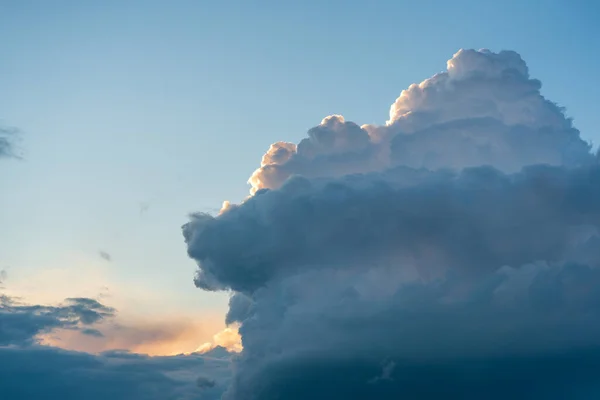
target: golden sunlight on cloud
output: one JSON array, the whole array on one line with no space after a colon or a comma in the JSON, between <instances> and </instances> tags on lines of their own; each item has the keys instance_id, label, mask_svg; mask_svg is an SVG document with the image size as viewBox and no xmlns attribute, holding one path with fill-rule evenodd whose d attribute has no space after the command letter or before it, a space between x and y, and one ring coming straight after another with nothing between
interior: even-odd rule
<instances>
[{"instance_id":1,"label":"golden sunlight on cloud","mask_svg":"<svg viewBox=\"0 0 600 400\"><path fill-rule=\"evenodd\" d=\"M219 212L219 215L224 213L226 211L231 207L231 202L226 200L223 203L221 208Z\"/></svg>"},{"instance_id":2,"label":"golden sunlight on cloud","mask_svg":"<svg viewBox=\"0 0 600 400\"><path fill-rule=\"evenodd\" d=\"M228 327L219 332L213 336L213 341L204 343L196 349L196 352L203 353L211 350L218 346L224 347L231 352L241 352L242 348L241 337L238 331L238 326Z\"/></svg>"}]
</instances>

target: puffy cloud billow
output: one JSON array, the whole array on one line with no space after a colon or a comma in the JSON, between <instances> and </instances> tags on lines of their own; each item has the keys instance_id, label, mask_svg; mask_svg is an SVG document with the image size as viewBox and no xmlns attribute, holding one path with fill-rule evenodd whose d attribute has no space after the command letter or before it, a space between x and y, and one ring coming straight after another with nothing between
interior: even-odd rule
<instances>
[{"instance_id":1,"label":"puffy cloud billow","mask_svg":"<svg viewBox=\"0 0 600 400\"><path fill-rule=\"evenodd\" d=\"M584 399L600 397L600 263L600 164L562 109L540 95L540 81L530 78L526 64L517 53L461 50L448 62L446 71L404 90L392 106L385 126L357 125L337 115L327 117L298 144L273 143L250 179L252 196L239 205L228 204L218 217L198 213L182 228L190 256L199 263L195 284L204 290L232 290L227 323L238 323L244 349L235 363L235 375L223 398L241 400L249 399L418 398L503 399L507 398Z\"/></svg>"},{"instance_id":2,"label":"puffy cloud billow","mask_svg":"<svg viewBox=\"0 0 600 400\"><path fill-rule=\"evenodd\" d=\"M359 125L344 120L343 116L335 115L324 118L320 125L309 130L307 137L298 144L279 142L272 145L262 159L261 167L253 173L249 181L253 193L263 188L279 188L290 175L300 174L306 177L339 177L349 174L377 171L396 166L433 169L489 165L505 172L518 172L524 165L543 164L572 166L579 165L589 159L590 145L580 138L570 119L565 117L563 110L540 94L541 82L529 77L527 65L516 52L508 51L494 53L487 51L460 50L447 62L447 70L404 90L391 107L390 117L385 126Z\"/></svg>"}]
</instances>

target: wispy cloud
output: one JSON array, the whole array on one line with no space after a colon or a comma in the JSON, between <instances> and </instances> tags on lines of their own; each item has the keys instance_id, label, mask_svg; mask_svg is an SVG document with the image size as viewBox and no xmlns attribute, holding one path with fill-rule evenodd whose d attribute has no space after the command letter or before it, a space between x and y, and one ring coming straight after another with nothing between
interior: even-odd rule
<instances>
[{"instance_id":1,"label":"wispy cloud","mask_svg":"<svg viewBox=\"0 0 600 400\"><path fill-rule=\"evenodd\" d=\"M17 151L16 142L20 133L18 129L0 124L0 158L5 157L9 157L18 158L20 157Z\"/></svg>"},{"instance_id":2,"label":"wispy cloud","mask_svg":"<svg viewBox=\"0 0 600 400\"><path fill-rule=\"evenodd\" d=\"M98 253L100 257L104 260L108 262L110 262L112 261L112 257L111 254L105 251L100 250Z\"/></svg>"}]
</instances>

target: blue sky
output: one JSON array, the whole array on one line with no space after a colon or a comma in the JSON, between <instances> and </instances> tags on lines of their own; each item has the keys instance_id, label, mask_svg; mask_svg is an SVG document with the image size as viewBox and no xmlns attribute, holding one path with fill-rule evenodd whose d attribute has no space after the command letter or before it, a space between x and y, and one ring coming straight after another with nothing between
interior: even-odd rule
<instances>
[{"instance_id":1,"label":"blue sky","mask_svg":"<svg viewBox=\"0 0 600 400\"><path fill-rule=\"evenodd\" d=\"M598 51L600 29L593 17L600 13L600 6L591 1L375 1L371 2L119 1L30 1L0 2L0 121L21 130L23 161L1 160L0 181L4 189L0 201L0 269L7 269L6 289L37 301L57 301L69 296L95 296L108 293L120 313L151 319L166 315L218 322L226 310L226 296L202 292L193 286L194 262L187 257L180 228L189 212L218 210L223 200L241 201L248 193L247 180L270 143L280 140L297 142L326 115L338 113L358 123L384 123L390 106L402 90L444 69L446 61L460 48L510 49L519 52L527 62L532 76L543 81L542 94L566 108L584 138L600 143L599 91L593 89L600 62ZM110 263L97 255L104 250L112 256ZM143 213L140 204L149 205Z\"/></svg>"}]
</instances>

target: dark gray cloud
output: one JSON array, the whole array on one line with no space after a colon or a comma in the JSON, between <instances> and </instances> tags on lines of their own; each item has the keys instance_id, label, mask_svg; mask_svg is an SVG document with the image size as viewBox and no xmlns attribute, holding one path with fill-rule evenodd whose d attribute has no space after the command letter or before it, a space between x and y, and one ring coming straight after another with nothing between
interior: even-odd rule
<instances>
[{"instance_id":1,"label":"dark gray cloud","mask_svg":"<svg viewBox=\"0 0 600 400\"><path fill-rule=\"evenodd\" d=\"M489 167L469 168L458 173L405 170L389 171L385 179L375 175L359 175L333 181L310 181L297 177L278 190L259 193L239 206L217 217L205 215L194 216L184 230L190 253L202 266L196 281L199 288L216 289L225 286L241 292L252 292L276 278L315 268L327 268L338 263L337 268L373 268L372 264L402 262L405 269L423 278L435 276L449 268L467 275L477 275L507 265L515 266L538 260L557 262L568 257L580 257L573 246L581 235L581 223L596 228L600 211L600 168L596 166L570 170L561 167L537 166L509 176ZM441 263L441 270L433 265Z\"/></svg>"},{"instance_id":2,"label":"dark gray cloud","mask_svg":"<svg viewBox=\"0 0 600 400\"><path fill-rule=\"evenodd\" d=\"M18 300L4 295L0 295L0 346L13 345L26 345L35 343L37 335L61 328L78 330L87 329L91 325L98 323L104 319L114 316L115 310L103 305L95 300L87 298L68 298L59 306L30 305L22 303Z\"/></svg>"},{"instance_id":3,"label":"dark gray cloud","mask_svg":"<svg viewBox=\"0 0 600 400\"><path fill-rule=\"evenodd\" d=\"M516 52L460 51L448 62L448 70L405 90L392 106L386 126L359 126L338 116L327 117L300 144L274 143L250 179L253 196L238 205L229 204L218 216L198 213L182 228L190 256L199 263L195 284L204 290L233 290L226 323L239 323L244 350L235 361L235 373L225 399L452 398L589 399L600 395L595 372L600 360L600 164L562 109L540 95L540 82L529 77L527 66Z\"/></svg>"},{"instance_id":4,"label":"dark gray cloud","mask_svg":"<svg viewBox=\"0 0 600 400\"><path fill-rule=\"evenodd\" d=\"M339 356L305 357L300 355L293 360L277 360L262 373L260 385L253 397L238 396L238 398L282 399L290 400L311 399L456 399L475 400L483 398L493 400L517 399L521 400L538 399L558 400L565 399L592 399L600 396L600 387L596 372L600 366L600 356L597 349L587 350L565 353L552 353L535 356L509 356L489 358L456 358L451 360L399 363L392 372L391 379L372 382L369 378L382 369L377 360Z\"/></svg>"},{"instance_id":5,"label":"dark gray cloud","mask_svg":"<svg viewBox=\"0 0 600 400\"><path fill-rule=\"evenodd\" d=\"M229 363L205 359L199 355L160 357L152 357L124 352L113 352L97 355L68 351L46 346L32 346L25 348L14 348L0 347L0 391L2 398L7 400L49 398L65 400L95 399L138 400L171 399L171 400L218 399L229 378ZM205 384L200 385L198 379L200 373Z\"/></svg>"},{"instance_id":6,"label":"dark gray cloud","mask_svg":"<svg viewBox=\"0 0 600 400\"><path fill-rule=\"evenodd\" d=\"M264 379L272 380L270 362L287 364L305 353L318 355L314 362L348 353L370 358L373 365L393 356L395 361L479 356L497 351L525 352L524 357L571 347L600 345L600 281L598 249L600 214L600 166L571 169L538 165L509 176L484 166L459 172L420 173L420 182L410 172L408 178L384 181L368 175L329 182L311 182L298 178L280 189L259 194L218 217L201 216L185 228L191 255L199 260L201 267L196 282L199 287L210 289L230 288L239 292L231 298L227 322L240 322L244 347L234 399L251 392Z\"/></svg>"},{"instance_id":7,"label":"dark gray cloud","mask_svg":"<svg viewBox=\"0 0 600 400\"><path fill-rule=\"evenodd\" d=\"M85 335L96 337L104 337L103 333L100 331L96 329L90 328L86 328L81 330L81 333Z\"/></svg>"},{"instance_id":8,"label":"dark gray cloud","mask_svg":"<svg viewBox=\"0 0 600 400\"><path fill-rule=\"evenodd\" d=\"M198 387L203 389L206 388L210 388L215 387L216 383L213 379L207 377L201 376L197 378L196 382Z\"/></svg>"}]
</instances>

